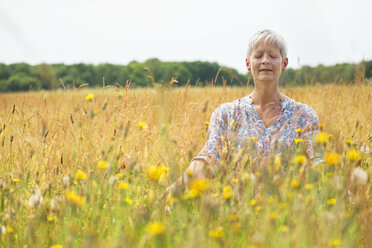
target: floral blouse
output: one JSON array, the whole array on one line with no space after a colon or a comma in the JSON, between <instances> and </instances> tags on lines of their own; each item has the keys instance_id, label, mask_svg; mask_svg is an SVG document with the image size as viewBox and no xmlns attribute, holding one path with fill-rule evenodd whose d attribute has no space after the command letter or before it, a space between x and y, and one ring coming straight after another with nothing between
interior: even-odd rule
<instances>
[{"instance_id":1,"label":"floral blouse","mask_svg":"<svg viewBox=\"0 0 372 248\"><path fill-rule=\"evenodd\" d=\"M200 159L205 160L208 164L213 164L219 161L223 147L229 146L235 148L245 148L254 142L254 156L262 156L266 157L273 152L277 152L284 148L294 148L294 140L300 136L296 131L301 127L301 132L300 137L306 145L306 149L309 157L313 159L312 138L314 131L318 130L319 120L314 110L306 104L299 103L287 97L281 102L282 112L279 118L274 121L271 126L267 128L255 108L250 97L246 96L229 103L225 103L219 106L213 113L210 121L207 140L204 146L197 156L192 159Z\"/></svg>"}]
</instances>

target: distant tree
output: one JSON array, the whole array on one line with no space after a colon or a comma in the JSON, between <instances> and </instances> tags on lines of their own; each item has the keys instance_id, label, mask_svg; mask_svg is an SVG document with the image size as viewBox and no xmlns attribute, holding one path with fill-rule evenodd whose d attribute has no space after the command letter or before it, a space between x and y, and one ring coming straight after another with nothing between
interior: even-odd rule
<instances>
[{"instance_id":1,"label":"distant tree","mask_svg":"<svg viewBox=\"0 0 372 248\"><path fill-rule=\"evenodd\" d=\"M127 79L129 79L129 74L127 66L120 65L116 65L107 63L106 64L102 64L95 66L95 72L97 85L102 85L103 77L106 85L116 85L118 84L123 86Z\"/></svg>"},{"instance_id":2,"label":"distant tree","mask_svg":"<svg viewBox=\"0 0 372 248\"><path fill-rule=\"evenodd\" d=\"M366 75L365 73L366 78L372 78L372 60L368 61L367 60L365 67L366 65L365 71Z\"/></svg>"},{"instance_id":3,"label":"distant tree","mask_svg":"<svg viewBox=\"0 0 372 248\"><path fill-rule=\"evenodd\" d=\"M138 61L132 61L127 66L129 74L129 78L132 79L135 84L135 86L143 86L141 87L148 86L152 86L152 82L151 81L148 77L149 75L145 68L146 68L145 64L137 62Z\"/></svg>"},{"instance_id":4,"label":"distant tree","mask_svg":"<svg viewBox=\"0 0 372 248\"><path fill-rule=\"evenodd\" d=\"M152 87L152 82L148 68L149 68L156 83L169 82L172 78L176 78L178 83L172 85L183 86L190 80L191 85L195 85L197 81L199 86L209 85L213 82L214 85L222 86L224 82L228 85L246 85L248 80L252 85L252 78L250 74L242 74L231 68L223 68L217 63L213 63L205 61L183 62L163 62L156 58L150 58L143 63L135 61L130 62L128 65L117 65L106 63L107 64L94 65L81 63L72 65L58 64L43 64L32 66L25 63L18 63L7 65L0 63L0 91L6 91L36 89L40 88L53 89L57 87L62 87L60 80L61 78L66 88L72 88L74 84L77 87L84 83L88 83L90 87L102 86L102 81L104 77L105 85L123 86L127 80L132 80L134 87ZM319 65L315 67L304 66L299 69L293 69L289 68L282 73L280 83L287 85L302 85L319 82L321 83L338 82L343 82L352 83L363 78L362 72L364 72L362 63L354 64L344 63L330 66ZM365 78L372 78L372 61L366 61L365 66Z\"/></svg>"},{"instance_id":5,"label":"distant tree","mask_svg":"<svg viewBox=\"0 0 372 248\"><path fill-rule=\"evenodd\" d=\"M8 81L6 80L1 80L0 78L0 92L4 92L8 91Z\"/></svg>"},{"instance_id":6,"label":"distant tree","mask_svg":"<svg viewBox=\"0 0 372 248\"><path fill-rule=\"evenodd\" d=\"M39 74L39 76L43 84L43 88L50 89L55 89L56 85L55 84L56 79L53 67L47 64L44 63L37 66L36 67Z\"/></svg>"},{"instance_id":7,"label":"distant tree","mask_svg":"<svg viewBox=\"0 0 372 248\"><path fill-rule=\"evenodd\" d=\"M34 77L38 77L38 73L35 68L26 63L17 63L13 64L10 64L8 68L11 75L21 75Z\"/></svg>"},{"instance_id":8,"label":"distant tree","mask_svg":"<svg viewBox=\"0 0 372 248\"><path fill-rule=\"evenodd\" d=\"M11 76L7 81L7 91L26 91L31 89L32 90L38 90L42 87L42 83L41 82L38 78L20 75L13 75L15 76Z\"/></svg>"},{"instance_id":9,"label":"distant tree","mask_svg":"<svg viewBox=\"0 0 372 248\"><path fill-rule=\"evenodd\" d=\"M10 74L8 67L5 64L1 63L0 63L0 80L5 80L3 79L7 80L9 78Z\"/></svg>"}]
</instances>

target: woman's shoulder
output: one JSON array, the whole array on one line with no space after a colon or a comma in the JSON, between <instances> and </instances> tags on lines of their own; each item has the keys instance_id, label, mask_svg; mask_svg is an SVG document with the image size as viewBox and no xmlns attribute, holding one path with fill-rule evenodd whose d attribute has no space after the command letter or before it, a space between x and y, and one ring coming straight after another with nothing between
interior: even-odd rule
<instances>
[{"instance_id":1,"label":"woman's shoulder","mask_svg":"<svg viewBox=\"0 0 372 248\"><path fill-rule=\"evenodd\" d=\"M220 104L215 110L214 112L223 113L221 114L229 115L233 115L239 112L247 107L249 103L249 98L250 97L246 96L241 98L231 101L233 102L228 102Z\"/></svg>"}]
</instances>

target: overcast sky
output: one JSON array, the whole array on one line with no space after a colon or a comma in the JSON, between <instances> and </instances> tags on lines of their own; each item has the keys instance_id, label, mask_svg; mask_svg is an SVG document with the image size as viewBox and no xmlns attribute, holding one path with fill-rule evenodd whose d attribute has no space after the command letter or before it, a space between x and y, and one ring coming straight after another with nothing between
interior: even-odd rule
<instances>
[{"instance_id":1,"label":"overcast sky","mask_svg":"<svg viewBox=\"0 0 372 248\"><path fill-rule=\"evenodd\" d=\"M0 63L26 62L32 64L43 63L64 63L69 64L82 62L95 64L104 63L126 64L133 60L142 62L149 58L158 58L164 61L192 61L199 60L215 62L238 69L241 72L246 72L244 61L249 38L258 30L266 28L275 30L285 38L288 44L289 65L293 68L304 65L332 64L346 62L360 62L363 58L372 60L372 34L371 29L372 0L366 0L307 0L264 0L260 1L242 0L130 0L107 0L103 1L83 0L0 0Z\"/></svg>"}]
</instances>

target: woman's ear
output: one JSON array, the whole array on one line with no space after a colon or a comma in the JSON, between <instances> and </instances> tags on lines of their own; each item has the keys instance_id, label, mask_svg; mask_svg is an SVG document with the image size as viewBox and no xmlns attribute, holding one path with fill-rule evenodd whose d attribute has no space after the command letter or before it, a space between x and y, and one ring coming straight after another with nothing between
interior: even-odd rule
<instances>
[{"instance_id":1,"label":"woman's ear","mask_svg":"<svg viewBox=\"0 0 372 248\"><path fill-rule=\"evenodd\" d=\"M282 71L283 71L287 68L288 64L288 58L285 58L284 62L283 60L283 66Z\"/></svg>"},{"instance_id":2,"label":"woman's ear","mask_svg":"<svg viewBox=\"0 0 372 248\"><path fill-rule=\"evenodd\" d=\"M248 71L251 71L250 64L248 58L246 58L246 64Z\"/></svg>"}]
</instances>

